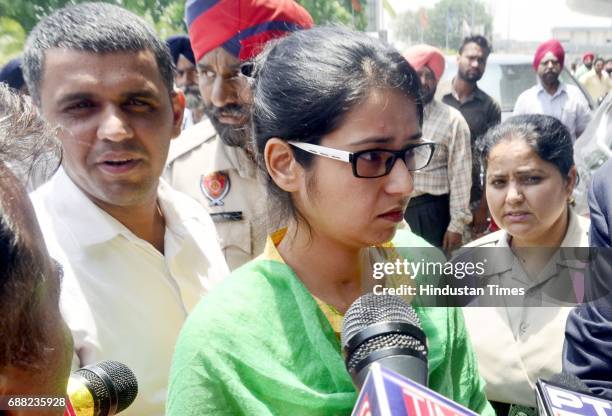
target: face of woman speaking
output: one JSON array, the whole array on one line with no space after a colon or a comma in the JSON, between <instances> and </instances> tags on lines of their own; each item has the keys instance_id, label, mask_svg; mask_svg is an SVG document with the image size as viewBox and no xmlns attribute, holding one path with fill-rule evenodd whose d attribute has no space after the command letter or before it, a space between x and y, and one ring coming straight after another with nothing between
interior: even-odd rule
<instances>
[{"instance_id":1,"label":"face of woman speaking","mask_svg":"<svg viewBox=\"0 0 612 416\"><path fill-rule=\"evenodd\" d=\"M316 156L312 164L305 172L301 189L294 196L294 201L299 212L306 218L314 235L320 235L336 240L344 245L358 248L382 243L390 240L403 217L413 186L413 179L404 162L398 159L389 174L378 178L358 178L353 176L351 164L327 158ZM421 133L415 103L402 93L386 89L372 90L366 100L348 112L339 128L322 138L320 145L352 152L370 149L382 149L399 150L416 141L414 137Z\"/></svg>"},{"instance_id":2,"label":"face of woman speaking","mask_svg":"<svg viewBox=\"0 0 612 416\"><path fill-rule=\"evenodd\" d=\"M575 167L569 172L569 180L564 180L556 166L541 159L533 149L521 138L503 139L492 148L488 157L486 180L486 195L490 211L496 223L513 237L513 242L533 246L550 246L560 243L565 235L567 223L567 202L573 190L576 176Z\"/></svg>"}]
</instances>

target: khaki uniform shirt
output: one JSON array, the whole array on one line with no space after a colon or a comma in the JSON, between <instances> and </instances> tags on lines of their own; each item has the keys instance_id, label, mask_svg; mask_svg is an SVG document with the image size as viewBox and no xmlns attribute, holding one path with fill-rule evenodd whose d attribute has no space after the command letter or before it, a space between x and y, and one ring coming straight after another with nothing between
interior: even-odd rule
<instances>
[{"instance_id":1,"label":"khaki uniform shirt","mask_svg":"<svg viewBox=\"0 0 612 416\"><path fill-rule=\"evenodd\" d=\"M463 307L466 324L478 359L479 370L486 382L486 392L489 400L526 406L536 407L534 390L536 381L540 377L546 379L561 371L563 346L566 320L572 306L552 306L548 305L539 307L532 306L514 307ZM554 257L536 279L530 281L523 271L519 261L513 255L514 261L502 261L493 268L495 274L489 277L492 283L507 287L525 287L525 303L536 300L542 305L547 305L546 294L556 290L555 285L564 285L568 282L558 282L554 276L563 274L563 269L574 268L574 261ZM563 247L588 247L588 232L590 221L572 212L566 235L561 245ZM501 230L470 243L470 247L490 247L509 248L507 232ZM570 287L560 289L568 292L574 288Z\"/></svg>"},{"instance_id":2,"label":"khaki uniform shirt","mask_svg":"<svg viewBox=\"0 0 612 416\"><path fill-rule=\"evenodd\" d=\"M219 137L209 120L205 120L181 132L180 136L171 143L167 167L164 177L174 188L192 197L208 210L215 223L222 250L229 267L233 270L262 253L266 241L265 212L266 193L264 185L257 179L257 167L242 148L226 146Z\"/></svg>"}]
</instances>

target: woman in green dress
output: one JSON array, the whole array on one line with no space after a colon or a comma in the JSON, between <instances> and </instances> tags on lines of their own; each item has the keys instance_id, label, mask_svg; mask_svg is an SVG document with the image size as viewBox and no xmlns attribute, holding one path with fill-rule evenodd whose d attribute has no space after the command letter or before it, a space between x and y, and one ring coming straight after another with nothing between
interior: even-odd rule
<instances>
[{"instance_id":1,"label":"woman in green dress","mask_svg":"<svg viewBox=\"0 0 612 416\"><path fill-rule=\"evenodd\" d=\"M268 47L256 60L252 74L254 147L264 173L280 228L269 236L264 253L234 272L202 301L185 323L176 348L170 380L167 415L349 415L358 395L344 366L339 337L342 317L353 301L380 282L372 280L372 263L381 246L386 254L423 259L429 246L424 240L407 231L398 231L413 187L412 171L428 165L434 146L421 137L422 107L418 75L397 51L364 34L340 28L322 27L295 33ZM460 310L449 308L416 308L429 344L429 387L480 414L494 414L486 398Z\"/></svg>"}]
</instances>

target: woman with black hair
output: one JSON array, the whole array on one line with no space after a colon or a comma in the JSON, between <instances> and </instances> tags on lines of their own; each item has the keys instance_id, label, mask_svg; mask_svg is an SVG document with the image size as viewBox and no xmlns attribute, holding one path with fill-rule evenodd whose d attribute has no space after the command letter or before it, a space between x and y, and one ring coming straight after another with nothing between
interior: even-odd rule
<instances>
[{"instance_id":1,"label":"woman with black hair","mask_svg":"<svg viewBox=\"0 0 612 416\"><path fill-rule=\"evenodd\" d=\"M584 289L583 264L574 249L562 251L558 248L588 247L589 220L577 215L571 208L572 194L577 178L573 157L572 137L566 127L554 117L542 115L520 115L511 118L490 130L484 138L483 163L485 167L487 200L490 212L501 230L481 238L469 244L472 250L488 260L485 274L480 277L488 284L503 288L510 288L524 295L489 299L490 308L466 308L464 312L468 329L478 358L480 371L487 383L487 395L500 414L507 414L510 405L536 407L534 388L538 378L549 378L561 370L565 323L572 306L581 301L581 293Z\"/></svg>"},{"instance_id":2,"label":"woman with black hair","mask_svg":"<svg viewBox=\"0 0 612 416\"><path fill-rule=\"evenodd\" d=\"M427 249L402 250L397 246L430 247L424 240L407 231L397 231L413 187L412 172L429 164L434 145L421 137L422 109L418 76L398 52L365 35L347 29L322 27L293 34L271 46L259 56L253 71L254 108L253 113L254 146L265 176L280 229L269 236L264 254L238 269L202 301L183 328L174 357L167 408L168 415L221 414L278 415L349 415L358 395L345 368L338 336L343 315L354 300L376 284L372 277L373 261L385 246L389 258L412 255L420 260ZM429 387L478 412L492 414L465 329L460 309L416 307L429 347ZM393 277L384 283L393 287Z\"/></svg>"}]
</instances>

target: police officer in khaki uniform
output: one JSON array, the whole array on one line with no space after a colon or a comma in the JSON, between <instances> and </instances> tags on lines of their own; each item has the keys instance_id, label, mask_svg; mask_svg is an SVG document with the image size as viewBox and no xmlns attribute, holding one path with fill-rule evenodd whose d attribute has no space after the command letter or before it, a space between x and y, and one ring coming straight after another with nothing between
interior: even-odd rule
<instances>
[{"instance_id":1,"label":"police officer in khaki uniform","mask_svg":"<svg viewBox=\"0 0 612 416\"><path fill-rule=\"evenodd\" d=\"M483 140L486 184L486 197L489 210L501 230L481 238L469 244L473 256L485 259L484 273L479 274L478 279L487 284L485 295L477 300L478 304L492 307L464 309L465 322L477 355L479 370L486 382L487 397L500 415L534 414L536 405L534 389L538 377L546 379L561 371L565 323L571 307L582 301L584 295L585 267L582 247L588 247L589 220L578 216L570 206L577 175L573 159L572 135L558 119L546 115L534 114L512 117L490 130ZM503 290L515 292L498 295ZM492 290L499 296L491 297Z\"/></svg>"},{"instance_id":2,"label":"police officer in khaki uniform","mask_svg":"<svg viewBox=\"0 0 612 416\"><path fill-rule=\"evenodd\" d=\"M313 21L307 11L293 1L277 0L263 2L254 0L214 2L199 0L187 4L186 15L192 47L196 58L200 89L207 119L187 129L172 143L165 177L174 187L199 201L211 214L215 222L226 260L232 270L260 254L263 250L267 233L264 221L266 204L265 187L257 180L257 167L252 153L247 149L250 138L250 107L251 97L247 72L240 65L256 56L263 48L267 41L295 30L312 27Z\"/></svg>"},{"instance_id":3,"label":"police officer in khaki uniform","mask_svg":"<svg viewBox=\"0 0 612 416\"><path fill-rule=\"evenodd\" d=\"M575 284L584 271L584 265L578 260L578 256L563 256L577 247L588 247L589 220L570 211L567 232L560 247L568 247L552 259L536 279L529 279L525 274L521 260L510 250L508 233L502 229L469 244L470 247L488 248L482 251L488 260L485 277L488 284L524 289L523 304L519 306L516 299L506 299L511 306L481 307L464 308L465 321L478 359L480 373L487 383L487 397L492 401L532 407L536 407L534 391L536 381L540 377L545 379L561 371L565 326L568 314L575 304L558 298L560 294L572 295L575 291Z\"/></svg>"},{"instance_id":4,"label":"police officer in khaki uniform","mask_svg":"<svg viewBox=\"0 0 612 416\"><path fill-rule=\"evenodd\" d=\"M240 147L225 145L208 119L186 130L173 144L169 157L169 163L165 176L175 187L191 196L207 208L215 223L222 249L229 266L232 270L247 262L263 251L266 233L265 226L262 220L265 212L265 188L258 182L256 174L257 167L251 157Z\"/></svg>"}]
</instances>

